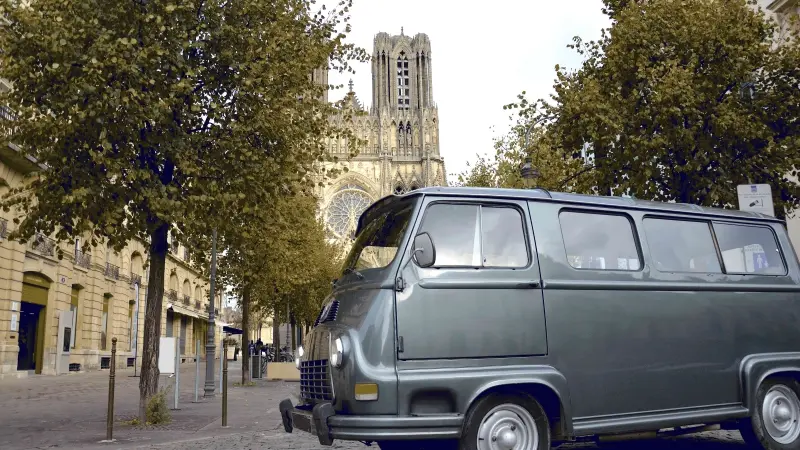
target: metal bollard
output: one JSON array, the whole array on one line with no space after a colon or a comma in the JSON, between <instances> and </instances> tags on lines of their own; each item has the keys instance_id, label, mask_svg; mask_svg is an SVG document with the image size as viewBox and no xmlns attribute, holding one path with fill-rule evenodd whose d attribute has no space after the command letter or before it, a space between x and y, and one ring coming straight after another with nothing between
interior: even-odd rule
<instances>
[{"instance_id":1,"label":"metal bollard","mask_svg":"<svg viewBox=\"0 0 800 450\"><path fill-rule=\"evenodd\" d=\"M221 359L219 367L219 391L221 395L223 388L222 374L223 372L223 360L224 358L221 351L220 355L220 359ZM223 339L220 344L220 348L224 348L224 339Z\"/></svg>"},{"instance_id":2,"label":"metal bollard","mask_svg":"<svg viewBox=\"0 0 800 450\"><path fill-rule=\"evenodd\" d=\"M107 432L106 441L113 441L114 407L115 393L115 370L117 338L115 336L112 340L112 344L110 368L108 401L107 418Z\"/></svg>"},{"instance_id":3,"label":"metal bollard","mask_svg":"<svg viewBox=\"0 0 800 450\"><path fill-rule=\"evenodd\" d=\"M194 402L197 403L198 401L199 382L200 370L200 364L199 359L201 346L200 345L200 340L196 340L196 352L195 356L196 368L196 372L194 392Z\"/></svg>"},{"instance_id":4,"label":"metal bollard","mask_svg":"<svg viewBox=\"0 0 800 450\"><path fill-rule=\"evenodd\" d=\"M227 427L227 384L228 371L227 356L227 348L223 346L223 379L222 402L222 427Z\"/></svg>"}]
</instances>

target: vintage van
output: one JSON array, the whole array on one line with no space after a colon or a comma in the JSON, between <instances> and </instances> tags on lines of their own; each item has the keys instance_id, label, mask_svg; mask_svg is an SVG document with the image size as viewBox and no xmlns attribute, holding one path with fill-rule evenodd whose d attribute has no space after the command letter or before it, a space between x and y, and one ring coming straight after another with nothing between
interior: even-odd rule
<instances>
[{"instance_id":1,"label":"vintage van","mask_svg":"<svg viewBox=\"0 0 800 450\"><path fill-rule=\"evenodd\" d=\"M800 449L800 266L782 221L755 213L609 197L584 196L533 189L424 188L405 195L382 198L361 214L354 243L342 273L296 360L301 374L298 398L281 401L279 409L286 432L298 429L315 434L323 446L336 439L375 442L382 448L441 448L449 444L464 450L513 449L547 449L555 442L678 434L716 428L739 429L747 442L768 449Z\"/></svg>"}]
</instances>

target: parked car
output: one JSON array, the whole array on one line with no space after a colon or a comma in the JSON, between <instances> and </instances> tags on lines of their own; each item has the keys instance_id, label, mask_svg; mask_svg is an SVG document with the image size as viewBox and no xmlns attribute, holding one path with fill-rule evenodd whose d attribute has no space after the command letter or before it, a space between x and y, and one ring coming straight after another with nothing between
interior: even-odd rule
<instances>
[{"instance_id":1,"label":"parked car","mask_svg":"<svg viewBox=\"0 0 800 450\"><path fill-rule=\"evenodd\" d=\"M337 439L377 442L380 448L411 448L457 442L461 449L548 449L553 443L586 439L667 435L707 430L710 425L741 432L747 442L769 449L800 448L800 265L782 221L761 214L611 197L585 196L544 191L465 188L424 188L405 195L382 198L362 214L345 268L296 359L301 374L299 404L284 399L279 406L286 432L297 429L314 434L324 446Z\"/></svg>"}]
</instances>

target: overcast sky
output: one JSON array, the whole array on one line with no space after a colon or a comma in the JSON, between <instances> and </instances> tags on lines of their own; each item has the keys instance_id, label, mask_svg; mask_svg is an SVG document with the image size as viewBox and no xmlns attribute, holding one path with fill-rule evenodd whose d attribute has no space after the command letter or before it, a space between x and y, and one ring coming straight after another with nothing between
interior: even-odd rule
<instances>
[{"instance_id":1,"label":"overcast sky","mask_svg":"<svg viewBox=\"0 0 800 450\"><path fill-rule=\"evenodd\" d=\"M453 0L405 0L401 2L382 0L355 0L352 15L350 41L372 53L374 35L381 31L399 35L402 26L406 35L425 33L430 37L432 49L433 97L439 108L441 153L444 157L448 174L458 173L465 169L467 160L474 161L476 154L492 153L492 137L507 131L509 111L503 111L502 106L516 100L516 95L525 90L531 98L547 97L552 91L555 64L575 68L581 63L578 54L566 47L577 34L587 41L599 38L601 28L608 26L608 20L601 12L602 0L495 0L484 2L465 2ZM329 83L347 85L349 78L353 78L356 94L367 107L371 102L371 76L369 64L357 65L355 75L330 72ZM330 93L332 101L342 98L347 88ZM448 175L451 183L455 177Z\"/></svg>"}]
</instances>

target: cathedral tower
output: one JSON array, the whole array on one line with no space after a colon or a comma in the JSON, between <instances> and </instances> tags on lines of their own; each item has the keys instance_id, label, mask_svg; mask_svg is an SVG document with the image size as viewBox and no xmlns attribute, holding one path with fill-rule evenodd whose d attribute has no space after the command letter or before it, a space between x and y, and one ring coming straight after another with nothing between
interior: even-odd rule
<instances>
[{"instance_id":1,"label":"cathedral tower","mask_svg":"<svg viewBox=\"0 0 800 450\"><path fill-rule=\"evenodd\" d=\"M420 33L410 38L402 29L398 36L382 32L375 35L371 60L372 78L372 104L365 108L355 95L351 81L350 94L353 108L364 113L353 118L351 123L347 124L366 145L361 146L357 157L347 160L348 146L344 139L330 139L327 144L329 153L338 157L349 170L320 191L321 207L327 227L333 238L350 239L358 218L365 208L383 196L403 193L425 186L446 185L446 172L439 148L438 109L433 99L431 42L427 35ZM336 116L331 119L344 125L345 116ZM317 79L327 78L327 73L314 74Z\"/></svg>"}]
</instances>

